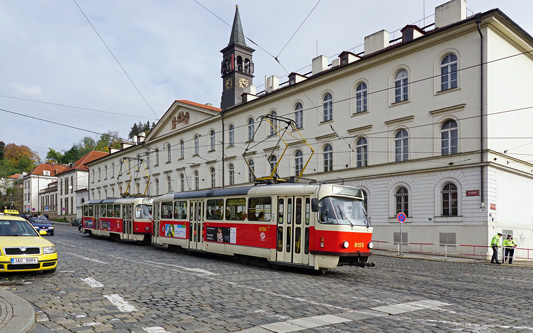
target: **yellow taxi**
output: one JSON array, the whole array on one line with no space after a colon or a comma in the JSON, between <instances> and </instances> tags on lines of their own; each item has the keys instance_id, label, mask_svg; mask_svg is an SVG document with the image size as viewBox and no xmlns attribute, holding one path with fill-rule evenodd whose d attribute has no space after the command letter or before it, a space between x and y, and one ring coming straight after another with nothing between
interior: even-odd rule
<instances>
[{"instance_id":1,"label":"yellow taxi","mask_svg":"<svg viewBox=\"0 0 533 333\"><path fill-rule=\"evenodd\" d=\"M5 210L3 214L0 213L0 273L9 272L23 272L40 271L52 273L56 271L58 258L55 245L41 236L46 234L45 230L38 232L28 221L21 217L17 216L18 212L14 210Z\"/></svg>"}]
</instances>

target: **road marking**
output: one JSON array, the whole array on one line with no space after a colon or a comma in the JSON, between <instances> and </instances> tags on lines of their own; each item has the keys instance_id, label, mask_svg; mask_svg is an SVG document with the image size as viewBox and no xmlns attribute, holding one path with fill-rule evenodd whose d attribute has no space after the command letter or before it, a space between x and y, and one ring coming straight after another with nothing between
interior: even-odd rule
<instances>
[{"instance_id":1,"label":"road marking","mask_svg":"<svg viewBox=\"0 0 533 333\"><path fill-rule=\"evenodd\" d=\"M69 253L70 255L81 258L85 260L86 260L97 263L103 264L107 264L106 262L96 259L87 257L80 255L72 253Z\"/></svg>"},{"instance_id":2,"label":"road marking","mask_svg":"<svg viewBox=\"0 0 533 333\"><path fill-rule=\"evenodd\" d=\"M102 295L106 298L122 312L130 312L137 311L137 309L132 305L117 294L112 294L110 295Z\"/></svg>"},{"instance_id":3,"label":"road marking","mask_svg":"<svg viewBox=\"0 0 533 333\"><path fill-rule=\"evenodd\" d=\"M147 331L145 332L156 333L171 333L167 331L162 327L144 327L143 330Z\"/></svg>"},{"instance_id":4,"label":"road marking","mask_svg":"<svg viewBox=\"0 0 533 333\"><path fill-rule=\"evenodd\" d=\"M265 332L278 332L276 333L297 331L324 326L361 320L374 317L387 316L424 309L434 309L451 304L430 300L421 300L417 301L392 305L375 307L368 310L354 311L349 311L344 313L333 315L325 315L302 318L267 324L241 331L242 332L259 332L262 330Z\"/></svg>"},{"instance_id":5,"label":"road marking","mask_svg":"<svg viewBox=\"0 0 533 333\"><path fill-rule=\"evenodd\" d=\"M90 277L85 277L87 278L81 278L82 281L86 283L92 288L99 288L104 287L104 285L98 281Z\"/></svg>"},{"instance_id":6,"label":"road marking","mask_svg":"<svg viewBox=\"0 0 533 333\"><path fill-rule=\"evenodd\" d=\"M517 326L503 325L483 324L464 322L457 322L445 320L427 319L416 319L405 317L398 316L393 318L394 320L416 322L425 325L433 327L440 324L448 325L455 328L452 330L459 331L479 332L496 331L510 329L515 330L533 331L533 326Z\"/></svg>"}]
</instances>

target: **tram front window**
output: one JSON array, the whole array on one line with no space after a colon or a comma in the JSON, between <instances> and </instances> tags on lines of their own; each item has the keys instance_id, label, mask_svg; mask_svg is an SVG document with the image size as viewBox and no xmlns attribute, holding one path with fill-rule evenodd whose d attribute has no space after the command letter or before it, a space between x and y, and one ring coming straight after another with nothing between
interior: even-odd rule
<instances>
[{"instance_id":1,"label":"tram front window","mask_svg":"<svg viewBox=\"0 0 533 333\"><path fill-rule=\"evenodd\" d=\"M358 226L369 226L363 206L362 201L343 197L327 197L320 200L319 205L320 209L319 214L319 222L325 224L334 224Z\"/></svg>"},{"instance_id":2,"label":"tram front window","mask_svg":"<svg viewBox=\"0 0 533 333\"><path fill-rule=\"evenodd\" d=\"M151 219L152 217L152 206L148 205L137 205L136 207L135 216L136 218L147 219Z\"/></svg>"}]
</instances>

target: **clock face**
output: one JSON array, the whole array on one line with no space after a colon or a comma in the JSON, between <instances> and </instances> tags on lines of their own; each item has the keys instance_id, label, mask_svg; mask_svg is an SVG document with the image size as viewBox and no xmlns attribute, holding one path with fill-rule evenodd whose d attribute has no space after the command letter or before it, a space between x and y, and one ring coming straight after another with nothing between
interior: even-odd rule
<instances>
[{"instance_id":1,"label":"clock face","mask_svg":"<svg viewBox=\"0 0 533 333\"><path fill-rule=\"evenodd\" d=\"M244 88L248 87L249 83L248 79L242 77L240 78L239 79L239 86L244 89Z\"/></svg>"},{"instance_id":2,"label":"clock face","mask_svg":"<svg viewBox=\"0 0 533 333\"><path fill-rule=\"evenodd\" d=\"M226 90L227 89L228 89L232 88L233 84L232 78L228 78L225 83Z\"/></svg>"}]
</instances>

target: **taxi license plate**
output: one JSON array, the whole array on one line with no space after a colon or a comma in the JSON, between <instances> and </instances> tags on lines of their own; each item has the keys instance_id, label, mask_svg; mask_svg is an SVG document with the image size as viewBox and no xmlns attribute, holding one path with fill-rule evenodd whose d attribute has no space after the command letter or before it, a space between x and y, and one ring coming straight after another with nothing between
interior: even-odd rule
<instances>
[{"instance_id":1,"label":"taxi license plate","mask_svg":"<svg viewBox=\"0 0 533 333\"><path fill-rule=\"evenodd\" d=\"M11 264L37 264L38 262L38 258L31 257L29 258L11 258Z\"/></svg>"}]
</instances>

